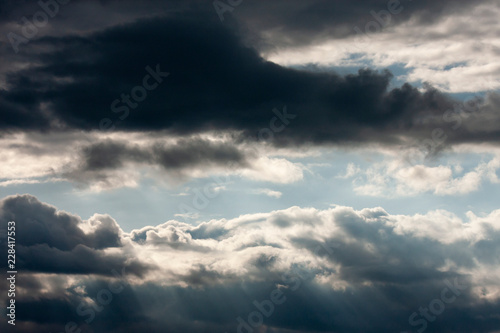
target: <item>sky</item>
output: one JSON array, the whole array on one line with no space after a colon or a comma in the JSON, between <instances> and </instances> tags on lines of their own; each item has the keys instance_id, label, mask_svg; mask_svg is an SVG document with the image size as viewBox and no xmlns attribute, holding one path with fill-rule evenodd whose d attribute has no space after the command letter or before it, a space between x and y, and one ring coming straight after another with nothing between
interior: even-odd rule
<instances>
[{"instance_id":1,"label":"sky","mask_svg":"<svg viewBox=\"0 0 500 333\"><path fill-rule=\"evenodd\" d=\"M500 3L496 0L359 0L271 0L139 0L0 0L0 247L7 258L10 226L15 225L16 287L13 299L9 282L0 283L1 332L191 332L250 333L389 332L500 332L500 207L500 22ZM15 326L7 307L15 297ZM6 259L2 261L3 274L9 278Z\"/></svg>"}]
</instances>

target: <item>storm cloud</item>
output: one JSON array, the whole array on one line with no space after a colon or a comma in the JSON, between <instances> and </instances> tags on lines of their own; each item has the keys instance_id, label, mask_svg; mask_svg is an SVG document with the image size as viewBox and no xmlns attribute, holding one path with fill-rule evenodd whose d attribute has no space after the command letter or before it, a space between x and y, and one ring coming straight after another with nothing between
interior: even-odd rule
<instances>
[{"instance_id":1,"label":"storm cloud","mask_svg":"<svg viewBox=\"0 0 500 333\"><path fill-rule=\"evenodd\" d=\"M277 145L377 142L400 143L402 137L417 139L427 138L434 128L454 124L454 117L460 117L460 110L455 107L458 102L429 86L424 92L406 83L398 88L390 88L392 75L387 71L379 72L363 68L356 74L343 76L333 73L322 73L286 68L264 60L255 49L245 46L232 30L205 18L179 16L142 20L85 36L45 37L29 44L25 56L37 65L7 74L7 88L0 91L0 124L4 130L56 131L73 129L94 130L153 131L168 130L177 134L191 134L196 132L214 130L240 131L243 140L259 140L259 130L270 127L270 122L275 118L273 126L280 129L280 137L272 142ZM498 141L498 128L486 130L474 126L473 118L464 121L465 125L446 142ZM489 117L498 123L497 102L486 107L487 101L475 101L470 113L488 112ZM140 96L133 88L141 85L147 75L152 83L156 75L159 84L151 92L144 89ZM444 118L448 110L457 113ZM277 107L278 113L271 112Z\"/></svg>"}]
</instances>

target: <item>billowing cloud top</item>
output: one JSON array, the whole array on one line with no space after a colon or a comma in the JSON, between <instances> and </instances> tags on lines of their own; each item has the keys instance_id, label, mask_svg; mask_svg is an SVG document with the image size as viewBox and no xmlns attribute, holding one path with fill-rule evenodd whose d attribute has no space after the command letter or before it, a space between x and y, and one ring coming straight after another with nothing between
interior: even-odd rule
<instances>
[{"instance_id":1,"label":"billowing cloud top","mask_svg":"<svg viewBox=\"0 0 500 333\"><path fill-rule=\"evenodd\" d=\"M370 332L411 329L424 326L421 313L408 323L408 317L437 298L451 299L439 321L433 323L433 330L447 332L499 325L495 314L500 297L498 282L499 210L481 218L470 213L467 222L446 211L435 211L421 216L390 215L381 208L357 210L340 206L325 210L294 207L285 210L242 216L232 220L213 220L196 226L173 221L124 233L110 216L97 215L86 221L41 202L29 195L7 197L0 202L2 221L15 220L18 231L18 261L25 271L20 279L18 305L23 312L19 332L56 329L70 320L84 328L90 322L93 329L119 333L125 329L160 331L168 326L172 332L203 332L208 326L215 331L237 330L237 317L246 318L255 308L254 301L265 302L274 289L282 302L275 306L275 315L264 320L263 327L277 333L302 326L302 332L359 330ZM112 296L113 307L98 301L107 285L118 281L127 287ZM44 289L43 295L35 296L29 290ZM80 309L79 316L73 313L66 317L72 307ZM91 311L93 301L96 308L106 307L105 311ZM50 322L38 318L53 318ZM470 316L461 315L465 309ZM111 319L119 315L119 322Z\"/></svg>"}]
</instances>

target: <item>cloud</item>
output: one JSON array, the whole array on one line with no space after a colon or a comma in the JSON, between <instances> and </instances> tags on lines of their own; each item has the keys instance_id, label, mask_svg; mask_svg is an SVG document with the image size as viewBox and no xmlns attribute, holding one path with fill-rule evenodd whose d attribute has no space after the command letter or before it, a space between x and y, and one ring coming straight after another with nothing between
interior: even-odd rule
<instances>
[{"instance_id":1,"label":"cloud","mask_svg":"<svg viewBox=\"0 0 500 333\"><path fill-rule=\"evenodd\" d=\"M362 170L353 163L349 163L347 166L345 174L337 176L338 178L347 179L352 177L360 173L361 171Z\"/></svg>"},{"instance_id":2,"label":"cloud","mask_svg":"<svg viewBox=\"0 0 500 333\"><path fill-rule=\"evenodd\" d=\"M88 220L83 221L78 217L62 211L58 211L55 207L43 203L31 195L17 195L8 197L0 201L0 215L3 221L15 221L17 226L16 231L16 259L26 271L53 273L80 274L97 274L110 275L112 269L120 269L124 266L128 267L131 273L141 276L149 268L135 260L129 261L126 256L106 253L106 249L123 247L121 235L123 232L116 222L111 217L104 215L95 215Z\"/></svg>"},{"instance_id":3,"label":"cloud","mask_svg":"<svg viewBox=\"0 0 500 333\"><path fill-rule=\"evenodd\" d=\"M472 3L463 0L459 1L443 1L438 3L426 0L418 3L398 1L377 0L360 2L356 7L347 1L340 1L332 2L324 0L311 1L306 4L299 0L293 1L278 0L271 5L267 2L256 1L244 6L238 6L238 13L233 14L237 19L249 24L253 31L259 31L266 43L261 43L271 48L282 49L288 46L311 45L326 40L341 40L356 34L354 27L359 27L363 32L368 22L373 21L377 22L377 13L380 21L389 20L389 25L398 27L409 22L416 22L421 28L444 19L451 14L456 15L469 12L475 5L493 3L489 1L480 1ZM393 8L393 13L388 20L382 12L389 14L389 7Z\"/></svg>"},{"instance_id":4,"label":"cloud","mask_svg":"<svg viewBox=\"0 0 500 333\"><path fill-rule=\"evenodd\" d=\"M140 144L134 144L129 140L112 140L108 139L96 142L82 148L82 153L79 160L66 166L64 176L68 179L84 186L89 185L96 190L113 188L126 186L131 187L136 187L142 175L136 169L142 167L147 167L160 174L166 174L172 179L182 179L191 176L199 176L208 170L239 168L249 167L251 163L247 159L252 155L235 145L225 142L216 142L193 137L195 138L181 138L173 142L152 139L147 143L142 137Z\"/></svg>"},{"instance_id":5,"label":"cloud","mask_svg":"<svg viewBox=\"0 0 500 333\"><path fill-rule=\"evenodd\" d=\"M497 51L499 46L495 32L499 27L498 20L494 19L500 12L498 4L488 1L469 3L460 10L449 9L440 12L435 20L427 21L424 25L420 18L428 14L405 13L409 8L408 3L404 4L401 13L392 16L389 23L381 29L366 29L366 24L373 23L380 28L379 22L372 17L364 16L366 21L362 24L352 24L349 30L358 29L357 35L339 39L332 36L316 39L311 38L305 45L290 45L263 53L266 58L281 65L293 66L315 65L317 70L323 71L331 68L354 68L368 66L379 68L394 67L399 72L397 80L419 85L426 82L443 91L456 93L493 91L500 89L500 65ZM482 24L477 25L470 24L471 19L481 17ZM407 21L401 20L401 14L409 14L414 17ZM430 8L427 4L424 11ZM387 10L381 6L379 10ZM373 8L373 13L379 12Z\"/></svg>"},{"instance_id":6,"label":"cloud","mask_svg":"<svg viewBox=\"0 0 500 333\"><path fill-rule=\"evenodd\" d=\"M0 146L5 157L0 169L5 180L1 181L0 185L5 187L22 184L37 184L63 181L70 182L79 188L97 192L124 187L136 187L145 179L154 179L158 184L166 186L183 182L193 178L205 178L215 174L226 177L245 177L255 180L278 183L288 183L302 180L302 167L298 164L290 162L287 158L295 156L293 152L257 144L248 145L234 139L234 133L207 133L180 136L169 133L118 132L106 133L92 132L88 133L70 132L57 135L26 133L6 135L0 139ZM219 186L213 191L222 191L224 187Z\"/></svg>"},{"instance_id":7,"label":"cloud","mask_svg":"<svg viewBox=\"0 0 500 333\"><path fill-rule=\"evenodd\" d=\"M240 133L235 139L257 141L261 129L277 128L272 141L275 146L296 146L314 144L364 143L368 142L401 143L402 138L425 139L434 128L448 126L455 121L442 118L446 111L453 110L454 101L431 87L423 92L408 84L390 89L392 74L363 69L356 74L342 76L329 72L318 73L281 67L260 57L255 49L245 46L240 38L222 25L203 19L196 20L180 15L176 18L146 19L83 36L49 37L31 42L28 47L44 47L45 54L28 48L25 55L36 67L27 65L7 75L7 87L0 91L1 118L4 130L32 130L59 131L63 128L90 130L99 128L102 119L109 118L116 130L129 131L155 131L166 130L182 135L210 131L235 131ZM475 125L484 116L496 124L498 116L496 98L477 106L473 116L463 121L462 127L449 136L447 143L478 140L496 142L498 135L496 127L487 132ZM146 98L133 107L121 99L147 75L146 66L170 74L156 89L148 92ZM157 43L152 44L145 42L153 34ZM120 111L111 106L117 99L120 104ZM191 61L193 55L204 54L195 62Z\"/></svg>"},{"instance_id":8,"label":"cloud","mask_svg":"<svg viewBox=\"0 0 500 333\"><path fill-rule=\"evenodd\" d=\"M301 166L296 163L291 162L283 158L271 158L266 156L262 156L253 161L253 168L246 169L241 171L240 174L253 180L262 181L285 184L299 181L303 179L303 170Z\"/></svg>"},{"instance_id":9,"label":"cloud","mask_svg":"<svg viewBox=\"0 0 500 333\"><path fill-rule=\"evenodd\" d=\"M500 108L498 46L498 4L493 1L405 1L386 27L361 40L353 27L364 29L387 9L388 0L350 1L310 0L242 1L220 22L212 1L190 0L115 1L75 0L66 5L14 55L6 33L22 31L22 16L32 19L41 2L6 0L0 8L0 137L0 186L5 192L12 186L66 181L92 191L141 186L137 194L158 201L157 185L176 184L190 178L225 177L225 181L205 185L204 193L231 190L231 176L252 180L252 189L241 191L281 198L284 192L273 190L271 185L299 183L314 177L312 184L325 181L347 155L345 149L358 148L371 150L357 161L376 162L366 168L351 162L336 178L340 183L353 180L354 192L378 196L407 196L429 193L438 196L472 193L488 182L498 184L499 155L495 153L499 140ZM500 286L500 211L469 212L463 218L442 209L414 215L394 215L380 207L360 209L334 205L329 209L296 207L199 222L199 213L168 214L177 218L196 219L196 224L172 220L124 232L113 216L96 214L85 220L25 194L0 199L0 248L6 250L5 222L16 221L16 258L19 268L16 297L17 332L67 331L70 320L83 332L238 332L241 320L250 323L262 312L262 303L274 308L253 331L278 333L415 331L423 322L431 332L493 332L499 330ZM436 320L412 321L412 314L425 318L421 308L436 305L446 287L455 297ZM435 163L443 153L472 153L487 157L478 161ZM484 92L490 92L463 104L446 92ZM102 297L112 284L123 282L123 289L106 302ZM406 154L415 152L427 162L403 161ZM275 290L283 294L283 303L269 303ZM326 165L332 168L318 175L309 168ZM111 194L132 201L127 193L117 191ZM156 207L134 202L136 210ZM7 294L7 284L0 284L0 294ZM6 322L0 320L0 331L8 331ZM229 198L228 205L246 206ZM189 195L189 187L178 194Z\"/></svg>"},{"instance_id":10,"label":"cloud","mask_svg":"<svg viewBox=\"0 0 500 333\"><path fill-rule=\"evenodd\" d=\"M42 181L41 180L31 179L14 179L0 182L0 187L7 187L12 185L29 184L38 184L42 183L55 182L64 181L63 179L59 178L50 178L50 179Z\"/></svg>"},{"instance_id":11,"label":"cloud","mask_svg":"<svg viewBox=\"0 0 500 333\"><path fill-rule=\"evenodd\" d=\"M405 159L398 156L382 162L376 163L364 170L350 162L344 175L338 176L340 178L351 179L356 193L363 195L382 197L413 196L424 193L432 193L439 196L450 195L463 195L477 191L483 183L489 182L495 184L500 182L496 173L500 166L498 156L494 155L488 162L481 162L473 169L464 174L462 164L429 166L424 164L411 165Z\"/></svg>"},{"instance_id":12,"label":"cloud","mask_svg":"<svg viewBox=\"0 0 500 333\"><path fill-rule=\"evenodd\" d=\"M275 191L270 189L265 188L263 189L258 189L253 191L253 193L266 195L270 197L279 198L281 197L283 193L279 191Z\"/></svg>"},{"instance_id":13,"label":"cloud","mask_svg":"<svg viewBox=\"0 0 500 333\"><path fill-rule=\"evenodd\" d=\"M340 1L333 3L326 0L313 0L306 4L297 0L291 1L279 0L271 3L260 0L242 6L238 5L236 10L224 13L225 23L230 24L237 20L263 35L280 36L288 32L287 39L281 43L307 43L306 37L325 38L341 38L354 33L352 25L363 25L374 18L370 15L370 11L387 10L388 0L376 0L363 2L356 6L351 6L348 1ZM59 28L64 27L72 32L99 29L109 26L133 21L138 18L151 16L151 8L157 9L155 14L164 16L189 10L216 19L216 23L220 23L213 4L198 0L183 1L177 0L160 0L138 3L131 1L111 1L101 2L89 0L76 1L67 6L60 6L64 14L70 17L78 16L79 20L66 21L63 17L56 16L49 21L47 26L40 30L40 35L57 34ZM395 7L404 7L402 11L392 19L392 24L401 24L413 18L418 20L422 25L437 20L450 13L465 12L475 5L491 1L479 1L472 3L464 0L435 2L426 0L418 3L402 3ZM19 32L18 20L20 16L32 14L40 10L40 6L28 1L18 2L7 0L3 4L0 21L15 32ZM94 10L99 5L99 12ZM295 31L295 36L289 34Z\"/></svg>"},{"instance_id":14,"label":"cloud","mask_svg":"<svg viewBox=\"0 0 500 333\"><path fill-rule=\"evenodd\" d=\"M36 276L36 280L19 286L21 292L16 302L24 310L19 325L21 332L28 331L27 321L39 328L59 329L70 319L84 328L86 316L71 315L80 302L92 298L106 285L106 275L101 275L98 268L89 269L86 251L92 252L94 265L106 264L108 268L117 267L110 260L124 257L142 267L141 274L128 276L128 288L106 307L106 311L98 312L90 326L94 331L108 326L110 332L123 330L122 326L159 332L164 325L171 325L171 332L200 332L206 329L235 331L238 325L236 317L246 318L255 308L253 301L261 302L269 298L272 290L279 285L287 301L275 308L272 315L264 319L264 326L281 333L293 328L298 332L327 331L349 332L355 330L370 332L415 329L407 322L410 315L440 296L447 283L457 283L464 288L454 302L448 305L437 321L427 323L431 329L460 331L461 327L495 328L500 324L494 316L500 305L500 289L497 278L500 231L498 211L479 217L470 212L466 221L449 212L440 210L414 215L392 215L380 208L356 210L341 206L324 210L294 207L273 212L244 215L234 219L203 222L196 226L172 220L157 226L149 226L127 233L119 232L120 246L114 248L114 255L81 245L117 223L109 217L97 216L92 224L39 202L31 196L15 196L2 199L2 218L16 219L20 242L17 248L22 259L24 251L31 251L40 257L44 254L61 258L57 267L46 274L49 267L40 265L24 271L25 277ZM58 226L65 229L70 238L53 238L33 227L33 216L51 216L51 220L40 219L42 225L52 224L55 236ZM63 267L73 267L72 275L63 274ZM116 242L93 240L95 244L110 245ZM118 314L128 313L112 328ZM87 275L78 275L79 270L88 271ZM54 313L55 308L66 309Z\"/></svg>"}]
</instances>

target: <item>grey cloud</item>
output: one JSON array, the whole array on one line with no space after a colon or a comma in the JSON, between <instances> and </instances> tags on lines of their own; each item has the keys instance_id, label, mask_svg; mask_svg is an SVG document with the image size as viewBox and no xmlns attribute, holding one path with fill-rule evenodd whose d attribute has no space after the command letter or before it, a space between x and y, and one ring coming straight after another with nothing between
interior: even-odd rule
<instances>
[{"instance_id":1,"label":"grey cloud","mask_svg":"<svg viewBox=\"0 0 500 333\"><path fill-rule=\"evenodd\" d=\"M292 1L280 0L271 2L263 1L254 1L240 5L231 13L226 13L225 17L230 21L244 22L253 32L257 32L253 38L259 41L258 45L264 49L271 49L286 46L303 46L326 40L346 38L357 34L354 28L359 28L362 32L369 31L365 28L369 22L382 22L392 28L412 20L420 25L426 25L460 12L465 12L478 5L493 2L489 1L470 2L465 0L455 1L436 1L428 0L416 2L402 1L377 0L357 1L354 6L351 1L339 1L317 0L305 2L298 0ZM387 19L386 14L390 15L389 22L385 23ZM391 14L389 7L394 10Z\"/></svg>"},{"instance_id":2,"label":"grey cloud","mask_svg":"<svg viewBox=\"0 0 500 333\"><path fill-rule=\"evenodd\" d=\"M147 164L156 164L167 170L194 167L202 165L206 166L215 165L225 165L230 162L242 164L245 165L245 155L234 146L226 143L214 143L200 139L181 139L174 144L168 144L157 142L146 148L140 148L136 146L130 146L123 142L107 140L103 142L99 142L83 148L83 171L94 171L106 169L115 169L120 167L126 162L133 162Z\"/></svg>"},{"instance_id":3,"label":"grey cloud","mask_svg":"<svg viewBox=\"0 0 500 333\"><path fill-rule=\"evenodd\" d=\"M224 23L220 22L212 1L192 0L187 1L173 0L158 0L139 3L131 0L122 1L72 0L70 4L61 6L60 11L64 15L56 15L40 33L44 35L55 34L62 30L82 33L120 24L124 24L140 18L162 15L178 15L183 12L215 18L217 24L224 24L234 28L242 24L248 39L263 48L272 46L308 44L315 40L322 39L342 38L354 34L353 26L360 26L363 30L366 23L376 19L369 13L387 10L389 0L372 0L358 1L355 6L349 1L314 0L305 2L298 0L280 0L271 2L259 0L237 4L234 9L223 13ZM411 19L417 20L424 24L440 19L452 14L469 10L480 3L493 3L485 0L472 2L464 0L454 1L439 1L423 0L418 2L398 1L396 8L401 9L396 15L392 15L390 24L396 26ZM10 1L4 0L1 7L0 20L6 23L18 22L22 16L29 17L41 9L34 1ZM272 39L266 39L264 35L270 36L272 31ZM99 5L99 12L95 10L95 5ZM21 33L18 28L15 33Z\"/></svg>"},{"instance_id":4,"label":"grey cloud","mask_svg":"<svg viewBox=\"0 0 500 333\"><path fill-rule=\"evenodd\" d=\"M108 139L83 146L80 150L79 159L67 166L63 176L69 179L86 186L95 182L110 182L109 178L112 177L128 164L132 163L139 166L157 166L169 174L183 177L188 170L214 167L225 168L230 165L244 167L248 165L248 159L253 156L253 152L246 152L235 144L205 140L198 138L182 138L173 143L166 143L161 140L152 140L145 146L134 145L122 140L112 140Z\"/></svg>"},{"instance_id":5,"label":"grey cloud","mask_svg":"<svg viewBox=\"0 0 500 333\"><path fill-rule=\"evenodd\" d=\"M30 195L17 195L4 198L0 202L0 217L6 226L7 221L16 221L16 231L17 261L21 263L23 268L33 272L79 274L92 274L111 275L113 269L120 271L125 266L131 274L142 276L150 267L135 260L129 262L126 254L118 255L104 254L102 250L108 248L117 248L122 247L121 230L114 220L105 216L97 220L91 218L93 231L86 233L81 229L83 222L79 217L58 210L54 207L41 202L36 198ZM6 247L6 238L1 241Z\"/></svg>"},{"instance_id":6,"label":"grey cloud","mask_svg":"<svg viewBox=\"0 0 500 333\"><path fill-rule=\"evenodd\" d=\"M0 202L0 216L3 221L14 221L21 226L17 232L19 237L18 245L29 246L40 244L46 244L57 249L64 251L72 250L76 245L80 244L97 249L120 246L119 228L115 223L104 220L91 234L85 234L79 226L83 222L79 218L66 212L58 211L55 207L43 203L31 195L19 195L7 197Z\"/></svg>"},{"instance_id":7,"label":"grey cloud","mask_svg":"<svg viewBox=\"0 0 500 333\"><path fill-rule=\"evenodd\" d=\"M227 283L229 276L222 274L215 270L212 270L204 265L200 264L190 270L188 274L178 276L179 279L187 283L191 287L204 287L222 282Z\"/></svg>"},{"instance_id":8,"label":"grey cloud","mask_svg":"<svg viewBox=\"0 0 500 333\"><path fill-rule=\"evenodd\" d=\"M19 264L24 270L29 271L48 273L77 274L94 274L112 276L112 270L119 271L125 267L128 274L132 274L141 277L150 269L147 265L141 263L136 260L128 263L128 258L124 255L114 256L105 254L100 251L96 251L83 245L76 245L71 251L62 251L58 249L49 247L47 244L40 244L27 247L19 246L17 251Z\"/></svg>"}]
</instances>

